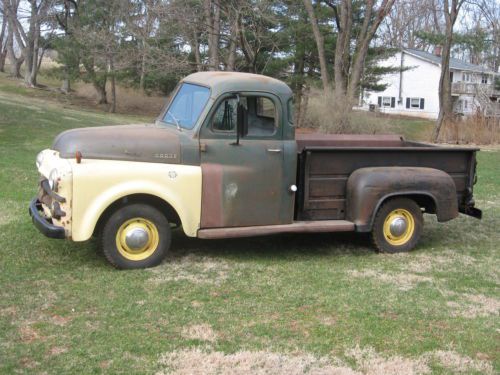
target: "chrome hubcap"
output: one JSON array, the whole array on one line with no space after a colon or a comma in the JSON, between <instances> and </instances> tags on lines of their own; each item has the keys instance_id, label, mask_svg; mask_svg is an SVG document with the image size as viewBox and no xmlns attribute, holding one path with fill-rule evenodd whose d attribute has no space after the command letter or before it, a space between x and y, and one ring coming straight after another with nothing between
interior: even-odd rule
<instances>
[{"instance_id":1,"label":"chrome hubcap","mask_svg":"<svg viewBox=\"0 0 500 375\"><path fill-rule=\"evenodd\" d=\"M127 246L132 250L138 250L144 248L149 241L149 237L148 233L145 229L141 228L132 228L126 232L125 241Z\"/></svg>"},{"instance_id":2,"label":"chrome hubcap","mask_svg":"<svg viewBox=\"0 0 500 375\"><path fill-rule=\"evenodd\" d=\"M390 232L393 236L398 237L404 234L407 228L407 221L402 217L396 217L390 224Z\"/></svg>"}]
</instances>

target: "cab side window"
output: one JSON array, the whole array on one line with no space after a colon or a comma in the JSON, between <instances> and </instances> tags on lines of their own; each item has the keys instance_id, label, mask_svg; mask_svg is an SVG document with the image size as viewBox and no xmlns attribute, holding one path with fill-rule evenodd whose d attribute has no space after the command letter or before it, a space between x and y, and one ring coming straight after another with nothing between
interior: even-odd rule
<instances>
[{"instance_id":1,"label":"cab side window","mask_svg":"<svg viewBox=\"0 0 500 375\"><path fill-rule=\"evenodd\" d=\"M246 136L260 137L273 136L277 128L277 115L275 103L270 98L262 96L239 96L239 105L245 108L244 112L247 119L248 128ZM237 128L237 121L238 99L232 97L224 100L219 104L211 120L211 128L213 132L234 133Z\"/></svg>"},{"instance_id":2,"label":"cab side window","mask_svg":"<svg viewBox=\"0 0 500 375\"><path fill-rule=\"evenodd\" d=\"M276 108L274 102L270 98L257 96L248 98L248 136L271 136L275 134L277 126Z\"/></svg>"},{"instance_id":3,"label":"cab side window","mask_svg":"<svg viewBox=\"0 0 500 375\"><path fill-rule=\"evenodd\" d=\"M235 98L228 98L220 103L216 111L213 116L211 126L212 130L216 132L235 132L237 127L237 112L238 100ZM240 98L240 103L241 103L244 98Z\"/></svg>"}]
</instances>

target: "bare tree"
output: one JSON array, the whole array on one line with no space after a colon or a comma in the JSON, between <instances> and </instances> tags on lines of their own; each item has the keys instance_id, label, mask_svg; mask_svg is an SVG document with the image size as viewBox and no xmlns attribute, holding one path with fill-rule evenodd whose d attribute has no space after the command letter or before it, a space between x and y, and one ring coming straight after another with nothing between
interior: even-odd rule
<instances>
[{"instance_id":1,"label":"bare tree","mask_svg":"<svg viewBox=\"0 0 500 375\"><path fill-rule=\"evenodd\" d=\"M158 20L165 15L165 7L161 0L142 0L136 3L122 4L127 31L131 33L138 41L138 50L136 51L139 55L140 64L139 69L139 87L141 91L145 91L145 79L147 72L149 59L153 48L150 41L154 40L154 34L157 28Z\"/></svg>"},{"instance_id":2,"label":"bare tree","mask_svg":"<svg viewBox=\"0 0 500 375\"><path fill-rule=\"evenodd\" d=\"M40 31L42 23L46 21L46 15L51 4L51 0L30 0L26 1L30 4L30 11L28 31L25 30L18 14L20 0L4 0L4 8L9 24L9 34L12 34L20 50L26 64L25 75L25 84L30 87L35 87L39 66L38 58L40 43ZM11 56L14 64L18 64L18 60L15 56L15 52L12 47ZM20 76L20 71L15 71L15 76Z\"/></svg>"},{"instance_id":3,"label":"bare tree","mask_svg":"<svg viewBox=\"0 0 500 375\"><path fill-rule=\"evenodd\" d=\"M3 0L3 7L4 21L6 18L7 26L7 37L6 42L7 56L10 61L11 65L11 75L17 78L22 78L21 73L21 67L25 59L22 53L18 57L16 51L14 43L14 28L13 23L11 20L12 16L11 15L12 13L17 20L17 14L20 0Z\"/></svg>"},{"instance_id":4,"label":"bare tree","mask_svg":"<svg viewBox=\"0 0 500 375\"><path fill-rule=\"evenodd\" d=\"M394 3L391 11L380 26L380 35L381 45L396 47L405 47L426 50L430 47L424 40L418 37L419 32L435 33L439 33L442 28L442 24L443 20L438 11L439 8L437 2L440 0L420 0L417 8L413 0L399 0Z\"/></svg>"},{"instance_id":5,"label":"bare tree","mask_svg":"<svg viewBox=\"0 0 500 375\"><path fill-rule=\"evenodd\" d=\"M0 2L0 20L1 24L0 39L0 72L4 72L5 70L5 62L7 54L7 24L3 9L3 2L4 1Z\"/></svg>"},{"instance_id":6,"label":"bare tree","mask_svg":"<svg viewBox=\"0 0 500 375\"><path fill-rule=\"evenodd\" d=\"M367 53L369 45L383 20L389 12L394 3L395 0L382 0L381 4L377 7L374 0L366 0L364 19L360 31L357 37L355 50L351 69L351 73L347 96L353 102L359 93L360 83Z\"/></svg>"},{"instance_id":7,"label":"bare tree","mask_svg":"<svg viewBox=\"0 0 500 375\"><path fill-rule=\"evenodd\" d=\"M483 29L487 35L487 40L489 48L484 52L483 61L493 71L498 72L500 68L500 4L499 2L484 0L478 0L476 3L478 12L474 13L477 18L477 22L481 24Z\"/></svg>"},{"instance_id":8,"label":"bare tree","mask_svg":"<svg viewBox=\"0 0 500 375\"><path fill-rule=\"evenodd\" d=\"M241 21L241 1L237 0L229 2L229 6L227 7L226 12L229 23L229 32L227 36L229 40L228 50L228 54L226 66L226 70L231 71L235 71L236 69L237 49L239 44L240 32L240 28L239 28Z\"/></svg>"},{"instance_id":9,"label":"bare tree","mask_svg":"<svg viewBox=\"0 0 500 375\"><path fill-rule=\"evenodd\" d=\"M306 9L313 32L317 48L319 61L320 65L320 70L323 87L324 91L330 91L330 80L328 75L328 71L326 59L324 42L324 38L320 30L313 6L312 0L303 0L304 5Z\"/></svg>"},{"instance_id":10,"label":"bare tree","mask_svg":"<svg viewBox=\"0 0 500 375\"><path fill-rule=\"evenodd\" d=\"M352 26L353 21L352 4L352 0L341 0L339 5L331 1L327 1L327 3L333 10L335 23L337 30L337 39L335 51L334 69L335 89L335 95L337 102L343 102L346 96L348 79L350 64L350 46Z\"/></svg>"},{"instance_id":11,"label":"bare tree","mask_svg":"<svg viewBox=\"0 0 500 375\"><path fill-rule=\"evenodd\" d=\"M204 37L208 26L205 22L205 3L200 1L194 0L185 1L177 0L169 3L166 12L167 19L173 23L178 36L182 38L185 45L189 45L192 60L192 64L197 71L202 71L205 67L205 63L201 51Z\"/></svg>"},{"instance_id":12,"label":"bare tree","mask_svg":"<svg viewBox=\"0 0 500 375\"><path fill-rule=\"evenodd\" d=\"M440 108L438 117L433 134L433 141L437 142L443 123L451 120L453 114L451 92L450 65L450 61L451 49L453 41L453 29L461 8L465 1L466 0L450 0L444 0L443 5L443 10L445 21L445 36L442 48L441 63L441 71L439 85L439 102Z\"/></svg>"},{"instance_id":13,"label":"bare tree","mask_svg":"<svg viewBox=\"0 0 500 375\"><path fill-rule=\"evenodd\" d=\"M208 40L208 51L209 55L208 68L210 70L219 70L220 61L219 58L220 27L220 21L221 9L220 0L204 0L205 22L207 26Z\"/></svg>"}]
</instances>

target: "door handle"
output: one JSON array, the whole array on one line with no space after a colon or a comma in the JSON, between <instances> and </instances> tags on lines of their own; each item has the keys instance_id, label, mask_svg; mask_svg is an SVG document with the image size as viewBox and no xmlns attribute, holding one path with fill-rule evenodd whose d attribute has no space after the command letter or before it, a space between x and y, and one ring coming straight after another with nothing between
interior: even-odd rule
<instances>
[{"instance_id":1,"label":"door handle","mask_svg":"<svg viewBox=\"0 0 500 375\"><path fill-rule=\"evenodd\" d=\"M271 148L266 150L269 152L272 153L280 153L281 151L281 149L275 149Z\"/></svg>"}]
</instances>

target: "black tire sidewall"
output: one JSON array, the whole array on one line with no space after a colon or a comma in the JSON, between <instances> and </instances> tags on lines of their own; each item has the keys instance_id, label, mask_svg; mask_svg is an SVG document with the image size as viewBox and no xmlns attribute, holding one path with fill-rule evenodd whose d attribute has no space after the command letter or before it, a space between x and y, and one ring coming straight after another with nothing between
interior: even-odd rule
<instances>
[{"instance_id":1,"label":"black tire sidewall","mask_svg":"<svg viewBox=\"0 0 500 375\"><path fill-rule=\"evenodd\" d=\"M158 265L165 257L170 246L171 240L171 231L169 223L165 216L158 210L150 205L142 204L131 204L120 208L111 215L104 226L101 235L103 251L108 261L117 268L122 269L136 269L152 267ZM116 245L116 233L125 221L139 217L149 220L156 226L159 236L159 243L157 249L147 258L142 260L136 261L125 258L119 251Z\"/></svg>"},{"instance_id":2,"label":"black tire sidewall","mask_svg":"<svg viewBox=\"0 0 500 375\"><path fill-rule=\"evenodd\" d=\"M393 198L383 204L378 211L375 217L372 230L372 240L375 246L380 252L389 253L398 253L411 251L416 246L420 239L423 228L423 217L421 209L416 202L408 198ZM384 222L389 213L397 209L405 209L413 216L415 227L413 234L409 241L404 244L399 246L395 246L389 243L385 238L383 231Z\"/></svg>"}]
</instances>

